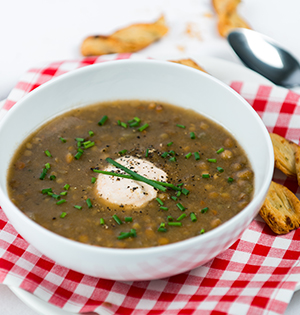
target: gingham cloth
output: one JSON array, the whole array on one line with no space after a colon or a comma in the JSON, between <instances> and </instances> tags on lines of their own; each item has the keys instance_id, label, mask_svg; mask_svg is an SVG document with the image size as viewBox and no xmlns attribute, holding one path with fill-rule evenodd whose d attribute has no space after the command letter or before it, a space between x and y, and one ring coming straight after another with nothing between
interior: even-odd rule
<instances>
[{"instance_id":1,"label":"gingham cloth","mask_svg":"<svg viewBox=\"0 0 300 315\"><path fill-rule=\"evenodd\" d=\"M215 315L228 314L242 315L247 314L283 314L293 294L296 285L300 280L300 229L283 236L276 236L258 216L237 241L226 251L203 266L188 272L168 278L153 281L133 282L121 282L96 278L70 270L55 263L40 253L17 233L0 207L0 282L27 290L40 298L65 310L75 312L96 312L102 314L138 315L151 314L173 315L178 314L211 314ZM259 114L270 132L275 132L299 143L300 131L300 112L299 95L285 89L272 86L260 86L253 82L227 82L247 100ZM66 72L85 66L109 60L136 58L133 54L120 54L72 61L54 62L28 71L12 91L0 112L0 118L20 99L41 84ZM298 188L296 181L288 180L279 172L275 172L274 180L283 183L296 193Z\"/></svg>"}]
</instances>

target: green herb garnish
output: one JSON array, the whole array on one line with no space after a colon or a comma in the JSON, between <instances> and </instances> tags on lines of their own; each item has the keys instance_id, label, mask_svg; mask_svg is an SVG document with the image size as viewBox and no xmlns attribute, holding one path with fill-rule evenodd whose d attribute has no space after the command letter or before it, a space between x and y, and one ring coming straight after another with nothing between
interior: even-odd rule
<instances>
[{"instance_id":1,"label":"green herb garnish","mask_svg":"<svg viewBox=\"0 0 300 315\"><path fill-rule=\"evenodd\" d=\"M195 161L196 160L200 160L200 156L198 152L194 152Z\"/></svg>"},{"instance_id":2,"label":"green herb garnish","mask_svg":"<svg viewBox=\"0 0 300 315\"><path fill-rule=\"evenodd\" d=\"M50 154L49 150L45 150L45 154L49 157L52 157L51 152Z\"/></svg>"},{"instance_id":3,"label":"green herb garnish","mask_svg":"<svg viewBox=\"0 0 300 315\"><path fill-rule=\"evenodd\" d=\"M108 117L106 114L105 117L104 115L98 123L98 125L103 126L106 121L107 121Z\"/></svg>"},{"instance_id":4,"label":"green herb garnish","mask_svg":"<svg viewBox=\"0 0 300 315\"><path fill-rule=\"evenodd\" d=\"M145 129L149 127L148 123L145 123L145 124L141 126L141 127L137 130L141 132L145 130Z\"/></svg>"},{"instance_id":5,"label":"green herb garnish","mask_svg":"<svg viewBox=\"0 0 300 315\"><path fill-rule=\"evenodd\" d=\"M205 213L210 209L208 207L204 207L206 208L201 209L201 213Z\"/></svg>"},{"instance_id":6,"label":"green herb garnish","mask_svg":"<svg viewBox=\"0 0 300 315\"><path fill-rule=\"evenodd\" d=\"M187 216L185 213L181 214L177 219L177 221L181 221L183 219Z\"/></svg>"},{"instance_id":7,"label":"green herb garnish","mask_svg":"<svg viewBox=\"0 0 300 315\"><path fill-rule=\"evenodd\" d=\"M186 210L185 209L185 208L181 203L177 203L176 206L182 211Z\"/></svg>"},{"instance_id":8,"label":"green herb garnish","mask_svg":"<svg viewBox=\"0 0 300 315\"><path fill-rule=\"evenodd\" d=\"M197 220L197 219L196 215L192 212L190 215L191 220L192 222L196 222Z\"/></svg>"},{"instance_id":9,"label":"green herb garnish","mask_svg":"<svg viewBox=\"0 0 300 315\"><path fill-rule=\"evenodd\" d=\"M64 199L62 199L57 202L55 203L58 205L65 203L67 201Z\"/></svg>"},{"instance_id":10,"label":"green herb garnish","mask_svg":"<svg viewBox=\"0 0 300 315\"><path fill-rule=\"evenodd\" d=\"M91 201L89 197L86 201L86 202L88 206L88 208L92 208L93 206Z\"/></svg>"},{"instance_id":11,"label":"green herb garnish","mask_svg":"<svg viewBox=\"0 0 300 315\"><path fill-rule=\"evenodd\" d=\"M120 225L122 224L122 222L120 218L116 215L113 215L113 219Z\"/></svg>"}]
</instances>

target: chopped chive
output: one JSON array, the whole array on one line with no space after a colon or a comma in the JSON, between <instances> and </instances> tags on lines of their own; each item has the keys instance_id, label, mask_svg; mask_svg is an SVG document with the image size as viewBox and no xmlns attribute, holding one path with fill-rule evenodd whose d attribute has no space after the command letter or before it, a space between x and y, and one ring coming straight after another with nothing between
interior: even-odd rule
<instances>
[{"instance_id":1,"label":"chopped chive","mask_svg":"<svg viewBox=\"0 0 300 315\"><path fill-rule=\"evenodd\" d=\"M89 197L86 201L86 202L88 206L88 208L92 208L93 206L91 201Z\"/></svg>"},{"instance_id":2,"label":"chopped chive","mask_svg":"<svg viewBox=\"0 0 300 315\"><path fill-rule=\"evenodd\" d=\"M212 158L208 158L207 161L212 163L216 163L217 161L217 160Z\"/></svg>"},{"instance_id":3,"label":"chopped chive","mask_svg":"<svg viewBox=\"0 0 300 315\"><path fill-rule=\"evenodd\" d=\"M96 182L97 178L96 177L92 177L91 182L93 184Z\"/></svg>"},{"instance_id":4,"label":"chopped chive","mask_svg":"<svg viewBox=\"0 0 300 315\"><path fill-rule=\"evenodd\" d=\"M83 153L84 151L80 148L77 149L78 152Z\"/></svg>"},{"instance_id":5,"label":"chopped chive","mask_svg":"<svg viewBox=\"0 0 300 315\"><path fill-rule=\"evenodd\" d=\"M184 158L189 159L192 155L192 153L190 152L184 156L186 157Z\"/></svg>"},{"instance_id":6,"label":"chopped chive","mask_svg":"<svg viewBox=\"0 0 300 315\"><path fill-rule=\"evenodd\" d=\"M145 123L145 124L141 126L141 127L137 130L141 132L145 130L145 129L149 127L148 123Z\"/></svg>"},{"instance_id":7,"label":"chopped chive","mask_svg":"<svg viewBox=\"0 0 300 315\"><path fill-rule=\"evenodd\" d=\"M190 132L190 137L191 139L195 139L196 137L194 132Z\"/></svg>"},{"instance_id":8,"label":"chopped chive","mask_svg":"<svg viewBox=\"0 0 300 315\"><path fill-rule=\"evenodd\" d=\"M197 219L196 215L192 212L190 215L191 220L192 222L196 222L197 220Z\"/></svg>"},{"instance_id":9,"label":"chopped chive","mask_svg":"<svg viewBox=\"0 0 300 315\"><path fill-rule=\"evenodd\" d=\"M120 234L117 238L120 240L128 238L133 236L131 232L124 232Z\"/></svg>"},{"instance_id":10,"label":"chopped chive","mask_svg":"<svg viewBox=\"0 0 300 315\"><path fill-rule=\"evenodd\" d=\"M169 161L174 162L176 162L176 157L174 156L170 158Z\"/></svg>"},{"instance_id":11,"label":"chopped chive","mask_svg":"<svg viewBox=\"0 0 300 315\"><path fill-rule=\"evenodd\" d=\"M120 218L116 215L113 215L113 219L120 225L122 224L122 222Z\"/></svg>"},{"instance_id":12,"label":"chopped chive","mask_svg":"<svg viewBox=\"0 0 300 315\"><path fill-rule=\"evenodd\" d=\"M174 143L172 142L170 142L166 145L169 146L170 146Z\"/></svg>"},{"instance_id":13,"label":"chopped chive","mask_svg":"<svg viewBox=\"0 0 300 315\"><path fill-rule=\"evenodd\" d=\"M224 172L224 169L221 167L217 167L217 169L220 173Z\"/></svg>"},{"instance_id":14,"label":"chopped chive","mask_svg":"<svg viewBox=\"0 0 300 315\"><path fill-rule=\"evenodd\" d=\"M195 160L199 160L200 158L200 156L198 152L194 152Z\"/></svg>"},{"instance_id":15,"label":"chopped chive","mask_svg":"<svg viewBox=\"0 0 300 315\"><path fill-rule=\"evenodd\" d=\"M125 217L125 222L132 222L133 221L132 217Z\"/></svg>"},{"instance_id":16,"label":"chopped chive","mask_svg":"<svg viewBox=\"0 0 300 315\"><path fill-rule=\"evenodd\" d=\"M74 139L78 142L82 142L86 139L82 138L76 138Z\"/></svg>"},{"instance_id":17,"label":"chopped chive","mask_svg":"<svg viewBox=\"0 0 300 315\"><path fill-rule=\"evenodd\" d=\"M176 154L174 150L170 150L169 153L169 155L175 156Z\"/></svg>"},{"instance_id":18,"label":"chopped chive","mask_svg":"<svg viewBox=\"0 0 300 315\"><path fill-rule=\"evenodd\" d=\"M132 122L128 125L131 127L135 127L139 126L139 122L135 121L133 122Z\"/></svg>"},{"instance_id":19,"label":"chopped chive","mask_svg":"<svg viewBox=\"0 0 300 315\"><path fill-rule=\"evenodd\" d=\"M165 227L165 223L161 223L158 229L159 232L166 232L167 230Z\"/></svg>"},{"instance_id":20,"label":"chopped chive","mask_svg":"<svg viewBox=\"0 0 300 315\"><path fill-rule=\"evenodd\" d=\"M49 191L46 193L50 196L52 196L54 193L50 191Z\"/></svg>"},{"instance_id":21,"label":"chopped chive","mask_svg":"<svg viewBox=\"0 0 300 315\"><path fill-rule=\"evenodd\" d=\"M45 167L48 171L51 167L50 163L46 163L45 166Z\"/></svg>"},{"instance_id":22,"label":"chopped chive","mask_svg":"<svg viewBox=\"0 0 300 315\"><path fill-rule=\"evenodd\" d=\"M185 129L186 127L184 125L180 124L176 124L177 127Z\"/></svg>"},{"instance_id":23,"label":"chopped chive","mask_svg":"<svg viewBox=\"0 0 300 315\"><path fill-rule=\"evenodd\" d=\"M124 122L120 122L120 124L122 127L127 128L129 126Z\"/></svg>"},{"instance_id":24,"label":"chopped chive","mask_svg":"<svg viewBox=\"0 0 300 315\"><path fill-rule=\"evenodd\" d=\"M47 194L48 192L52 192L52 188L45 188L47 189L42 189L41 193L42 191L42 194Z\"/></svg>"},{"instance_id":25,"label":"chopped chive","mask_svg":"<svg viewBox=\"0 0 300 315\"><path fill-rule=\"evenodd\" d=\"M160 209L166 211L168 210L168 207L160 206Z\"/></svg>"},{"instance_id":26,"label":"chopped chive","mask_svg":"<svg viewBox=\"0 0 300 315\"><path fill-rule=\"evenodd\" d=\"M233 182L235 180L231 177L228 177L228 182Z\"/></svg>"},{"instance_id":27,"label":"chopped chive","mask_svg":"<svg viewBox=\"0 0 300 315\"><path fill-rule=\"evenodd\" d=\"M167 232L167 229L164 227L159 227L158 230L160 232Z\"/></svg>"},{"instance_id":28,"label":"chopped chive","mask_svg":"<svg viewBox=\"0 0 300 315\"><path fill-rule=\"evenodd\" d=\"M224 148L221 148L215 152L218 154L219 154L223 152L224 150Z\"/></svg>"},{"instance_id":29,"label":"chopped chive","mask_svg":"<svg viewBox=\"0 0 300 315\"><path fill-rule=\"evenodd\" d=\"M201 209L201 213L205 213L210 209L208 207L204 207L206 208Z\"/></svg>"},{"instance_id":30,"label":"chopped chive","mask_svg":"<svg viewBox=\"0 0 300 315\"><path fill-rule=\"evenodd\" d=\"M74 158L78 160L81 156L82 156L83 152L78 151L74 157L76 157Z\"/></svg>"},{"instance_id":31,"label":"chopped chive","mask_svg":"<svg viewBox=\"0 0 300 315\"><path fill-rule=\"evenodd\" d=\"M65 186L63 187L66 191L67 190L71 187L70 186L69 184L65 184Z\"/></svg>"},{"instance_id":32,"label":"chopped chive","mask_svg":"<svg viewBox=\"0 0 300 315\"><path fill-rule=\"evenodd\" d=\"M168 215L170 216L167 216L168 221L173 221L174 220L172 216Z\"/></svg>"},{"instance_id":33,"label":"chopped chive","mask_svg":"<svg viewBox=\"0 0 300 315\"><path fill-rule=\"evenodd\" d=\"M127 150L125 149L118 152L119 155L123 155L127 153Z\"/></svg>"},{"instance_id":34,"label":"chopped chive","mask_svg":"<svg viewBox=\"0 0 300 315\"><path fill-rule=\"evenodd\" d=\"M56 178L56 176L55 175L51 175L49 178L51 179L49 180L55 180Z\"/></svg>"},{"instance_id":35,"label":"chopped chive","mask_svg":"<svg viewBox=\"0 0 300 315\"><path fill-rule=\"evenodd\" d=\"M156 200L162 207L164 203L163 202L158 196L156 199Z\"/></svg>"},{"instance_id":36,"label":"chopped chive","mask_svg":"<svg viewBox=\"0 0 300 315\"><path fill-rule=\"evenodd\" d=\"M164 158L165 158L170 154L168 152L164 152L164 153L160 155Z\"/></svg>"},{"instance_id":37,"label":"chopped chive","mask_svg":"<svg viewBox=\"0 0 300 315\"><path fill-rule=\"evenodd\" d=\"M88 133L89 133L89 136L94 136L94 132L90 130Z\"/></svg>"},{"instance_id":38,"label":"chopped chive","mask_svg":"<svg viewBox=\"0 0 300 315\"><path fill-rule=\"evenodd\" d=\"M62 141L60 142L66 143L66 139L62 137L58 138Z\"/></svg>"},{"instance_id":39,"label":"chopped chive","mask_svg":"<svg viewBox=\"0 0 300 315\"><path fill-rule=\"evenodd\" d=\"M185 209L185 208L181 203L177 203L176 206L182 211L186 210Z\"/></svg>"},{"instance_id":40,"label":"chopped chive","mask_svg":"<svg viewBox=\"0 0 300 315\"><path fill-rule=\"evenodd\" d=\"M107 121L108 117L106 114L105 117L104 115L98 123L98 125L103 126L106 121Z\"/></svg>"},{"instance_id":41,"label":"chopped chive","mask_svg":"<svg viewBox=\"0 0 300 315\"><path fill-rule=\"evenodd\" d=\"M82 144L82 142L80 141L77 142L77 147L80 148Z\"/></svg>"},{"instance_id":42,"label":"chopped chive","mask_svg":"<svg viewBox=\"0 0 300 315\"><path fill-rule=\"evenodd\" d=\"M204 234L205 232L205 230L203 229L201 229L200 234Z\"/></svg>"},{"instance_id":43,"label":"chopped chive","mask_svg":"<svg viewBox=\"0 0 300 315\"><path fill-rule=\"evenodd\" d=\"M121 169L130 175L136 180L138 180L150 185L157 189L158 189L165 192L166 191L166 187L165 187L161 184L158 182L150 180L136 173L120 164L110 158L106 158L106 161Z\"/></svg>"},{"instance_id":44,"label":"chopped chive","mask_svg":"<svg viewBox=\"0 0 300 315\"><path fill-rule=\"evenodd\" d=\"M176 195L178 197L180 197L181 193L181 191L178 191Z\"/></svg>"},{"instance_id":45,"label":"chopped chive","mask_svg":"<svg viewBox=\"0 0 300 315\"><path fill-rule=\"evenodd\" d=\"M179 217L175 220L180 221L186 217L187 216L184 212L183 214L179 216Z\"/></svg>"},{"instance_id":46,"label":"chopped chive","mask_svg":"<svg viewBox=\"0 0 300 315\"><path fill-rule=\"evenodd\" d=\"M79 210L83 209L82 208L82 206L76 205L74 205L74 209L75 208Z\"/></svg>"},{"instance_id":47,"label":"chopped chive","mask_svg":"<svg viewBox=\"0 0 300 315\"><path fill-rule=\"evenodd\" d=\"M188 195L189 194L189 190L188 190L185 188L184 187L181 191L184 195Z\"/></svg>"},{"instance_id":48,"label":"chopped chive","mask_svg":"<svg viewBox=\"0 0 300 315\"><path fill-rule=\"evenodd\" d=\"M88 141L83 143L85 149L87 149L94 146L95 144L95 142Z\"/></svg>"},{"instance_id":49,"label":"chopped chive","mask_svg":"<svg viewBox=\"0 0 300 315\"><path fill-rule=\"evenodd\" d=\"M57 202L55 203L58 205L65 203L67 201L64 199L62 199Z\"/></svg>"},{"instance_id":50,"label":"chopped chive","mask_svg":"<svg viewBox=\"0 0 300 315\"><path fill-rule=\"evenodd\" d=\"M60 218L64 218L67 214L66 212L62 212L60 216Z\"/></svg>"},{"instance_id":51,"label":"chopped chive","mask_svg":"<svg viewBox=\"0 0 300 315\"><path fill-rule=\"evenodd\" d=\"M202 174L202 178L210 178L210 174Z\"/></svg>"},{"instance_id":52,"label":"chopped chive","mask_svg":"<svg viewBox=\"0 0 300 315\"><path fill-rule=\"evenodd\" d=\"M140 122L142 120L140 118L136 117L134 117L133 120L137 121L135 122Z\"/></svg>"},{"instance_id":53,"label":"chopped chive","mask_svg":"<svg viewBox=\"0 0 300 315\"><path fill-rule=\"evenodd\" d=\"M168 225L173 226L182 226L182 223L180 222L168 222Z\"/></svg>"},{"instance_id":54,"label":"chopped chive","mask_svg":"<svg viewBox=\"0 0 300 315\"><path fill-rule=\"evenodd\" d=\"M56 194L52 193L54 194L51 194L52 197L57 200L60 199L60 195Z\"/></svg>"},{"instance_id":55,"label":"chopped chive","mask_svg":"<svg viewBox=\"0 0 300 315\"><path fill-rule=\"evenodd\" d=\"M66 191L64 191L59 194L62 196L68 195L66 194L69 192Z\"/></svg>"},{"instance_id":56,"label":"chopped chive","mask_svg":"<svg viewBox=\"0 0 300 315\"><path fill-rule=\"evenodd\" d=\"M50 154L49 150L45 150L45 154L49 157L52 157L51 152Z\"/></svg>"},{"instance_id":57,"label":"chopped chive","mask_svg":"<svg viewBox=\"0 0 300 315\"><path fill-rule=\"evenodd\" d=\"M171 200L172 198L175 202L177 199L177 197L175 196L171 196Z\"/></svg>"},{"instance_id":58,"label":"chopped chive","mask_svg":"<svg viewBox=\"0 0 300 315\"><path fill-rule=\"evenodd\" d=\"M139 181L145 182L144 178L142 175L139 179L129 175L117 173L105 171L99 170L94 168L93 171L93 172L113 176L130 179L133 179ZM180 188L170 183L163 182L147 179L149 181L149 185L153 186L155 184L159 184L157 185L168 187L174 190L178 191L182 190ZM135 175L138 175L136 172Z\"/></svg>"},{"instance_id":59,"label":"chopped chive","mask_svg":"<svg viewBox=\"0 0 300 315\"><path fill-rule=\"evenodd\" d=\"M149 149L146 149L145 157L148 157L149 153Z\"/></svg>"},{"instance_id":60,"label":"chopped chive","mask_svg":"<svg viewBox=\"0 0 300 315\"><path fill-rule=\"evenodd\" d=\"M105 224L105 222L103 218L100 218L100 224L103 225Z\"/></svg>"},{"instance_id":61,"label":"chopped chive","mask_svg":"<svg viewBox=\"0 0 300 315\"><path fill-rule=\"evenodd\" d=\"M136 230L135 229L131 229L130 231L132 235L132 237L136 237Z\"/></svg>"},{"instance_id":62,"label":"chopped chive","mask_svg":"<svg viewBox=\"0 0 300 315\"><path fill-rule=\"evenodd\" d=\"M185 183L181 183L176 186L180 187L184 185L184 184Z\"/></svg>"}]
</instances>

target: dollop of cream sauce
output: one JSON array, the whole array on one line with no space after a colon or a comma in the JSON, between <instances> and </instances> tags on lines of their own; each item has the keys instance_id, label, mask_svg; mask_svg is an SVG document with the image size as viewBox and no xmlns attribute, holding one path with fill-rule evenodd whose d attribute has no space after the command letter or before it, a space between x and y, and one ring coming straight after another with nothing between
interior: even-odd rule
<instances>
[{"instance_id":1,"label":"dollop of cream sauce","mask_svg":"<svg viewBox=\"0 0 300 315\"><path fill-rule=\"evenodd\" d=\"M114 176L106 175L99 173L96 183L97 195L104 200L112 204L124 206L125 209L129 207L135 207L137 208L145 206L148 202L157 197L157 190L151 186L143 182L133 180ZM167 174L162 170L158 168L152 163L148 161L130 156L126 156L116 159L116 162L141 175L149 179L160 181L167 181ZM106 171L125 174L127 173L112 165L110 165L103 170Z\"/></svg>"}]
</instances>

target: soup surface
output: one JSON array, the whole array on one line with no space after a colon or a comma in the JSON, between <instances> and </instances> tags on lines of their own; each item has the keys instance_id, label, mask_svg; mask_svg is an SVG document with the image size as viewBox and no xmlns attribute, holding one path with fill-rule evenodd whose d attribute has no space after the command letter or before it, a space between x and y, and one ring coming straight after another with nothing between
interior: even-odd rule
<instances>
[{"instance_id":1,"label":"soup surface","mask_svg":"<svg viewBox=\"0 0 300 315\"><path fill-rule=\"evenodd\" d=\"M245 152L228 132L214 122L193 111L167 104L139 101L120 101L98 104L70 111L45 124L24 141L13 158L8 177L8 187L11 200L30 218L47 229L68 238L81 242L105 247L134 248L157 246L180 241L207 232L228 220L242 210L251 200L253 193L254 175ZM143 180L114 176L120 174L130 176L141 175ZM163 186L153 187L157 182L170 183L170 187ZM143 182L144 178L154 180L149 184ZM120 165L126 167L125 171L120 169Z\"/></svg>"}]
</instances>

